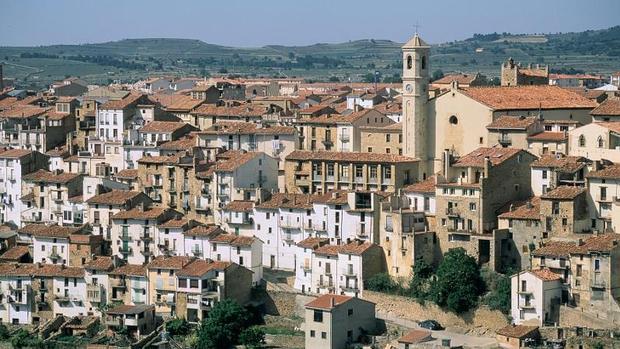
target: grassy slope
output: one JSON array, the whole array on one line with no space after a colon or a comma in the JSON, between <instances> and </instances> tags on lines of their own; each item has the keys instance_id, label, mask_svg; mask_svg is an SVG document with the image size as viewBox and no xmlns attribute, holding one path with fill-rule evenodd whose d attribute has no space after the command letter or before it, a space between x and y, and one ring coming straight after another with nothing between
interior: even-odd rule
<instances>
[{"instance_id":1,"label":"grassy slope","mask_svg":"<svg viewBox=\"0 0 620 349\"><path fill-rule=\"evenodd\" d=\"M254 74L269 76L301 76L313 79L326 79L333 75L343 79L359 80L365 74L374 70L367 65L372 64L384 75L398 74L400 66L400 43L384 40L360 40L334 44L316 44L308 46L285 46L273 45L257 48L235 48L204 43L198 39L130 39L106 43L75 45L57 45L42 47L0 47L0 61L9 60L5 68L5 75L27 80L24 85L41 86L68 75L77 75L88 81L99 83L121 78L125 81L162 73L189 74L201 74L203 67L212 74L225 67L229 73ZM595 73L607 73L620 69L618 62L620 55L620 25L609 29L574 33L529 36L508 34L490 38L485 36L432 46L432 70L440 69L445 72L456 71L472 72L479 71L491 76L499 74L499 63L509 57L525 63L544 63L556 67L571 67ZM339 59L347 63L336 68L327 68L317 65L310 69L298 67L290 69L271 67L253 67L239 61L270 59L279 63L290 61L290 54L300 57L307 55ZM91 63L74 61L62 58L75 55L96 56L108 56L147 65L148 70L141 70L118 68ZM20 54L33 52L57 55L61 58L19 58ZM193 64L187 62L193 59L212 59L207 63ZM483 53L476 53L476 48L484 48Z\"/></svg>"}]
</instances>

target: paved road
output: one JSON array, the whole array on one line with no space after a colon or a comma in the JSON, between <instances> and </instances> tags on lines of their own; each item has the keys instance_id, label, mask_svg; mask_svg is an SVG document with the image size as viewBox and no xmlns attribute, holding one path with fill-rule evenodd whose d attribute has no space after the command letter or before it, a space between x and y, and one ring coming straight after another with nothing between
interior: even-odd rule
<instances>
[{"instance_id":1,"label":"paved road","mask_svg":"<svg viewBox=\"0 0 620 349\"><path fill-rule=\"evenodd\" d=\"M457 333L443 330L445 331L432 331L432 336L438 340L445 339L451 339L451 345L456 346L460 345L466 348L497 348L498 344L495 338L475 336ZM377 312L376 317L388 322L392 322L401 326L413 329L420 328L417 323L417 322L399 318L389 314Z\"/></svg>"}]
</instances>

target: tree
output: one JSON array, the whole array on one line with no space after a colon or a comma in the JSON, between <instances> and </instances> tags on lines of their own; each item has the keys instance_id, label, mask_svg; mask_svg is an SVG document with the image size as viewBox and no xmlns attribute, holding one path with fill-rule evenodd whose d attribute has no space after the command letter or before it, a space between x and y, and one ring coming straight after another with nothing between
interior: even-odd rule
<instances>
[{"instance_id":1,"label":"tree","mask_svg":"<svg viewBox=\"0 0 620 349\"><path fill-rule=\"evenodd\" d=\"M253 326L255 327L250 327L244 330L240 333L239 338L239 343L243 345L249 349L257 349L262 347L265 342L265 332L261 328Z\"/></svg>"},{"instance_id":2,"label":"tree","mask_svg":"<svg viewBox=\"0 0 620 349\"><path fill-rule=\"evenodd\" d=\"M419 301L424 301L428 298L429 286L430 280L433 275L434 271L433 266L428 263L424 260L420 258L415 261L411 278L409 282L409 295Z\"/></svg>"},{"instance_id":3,"label":"tree","mask_svg":"<svg viewBox=\"0 0 620 349\"><path fill-rule=\"evenodd\" d=\"M37 336L32 336L26 329L20 329L12 336L10 341L12 346L16 349L27 348L43 348L43 341Z\"/></svg>"},{"instance_id":4,"label":"tree","mask_svg":"<svg viewBox=\"0 0 620 349\"><path fill-rule=\"evenodd\" d=\"M511 287L510 276L500 274L493 277L488 283L489 292L485 299L485 303L493 310L500 310L505 314L509 314L511 306Z\"/></svg>"},{"instance_id":5,"label":"tree","mask_svg":"<svg viewBox=\"0 0 620 349\"><path fill-rule=\"evenodd\" d=\"M440 264L436 274L436 279L432 284L430 292L432 300L438 305L456 313L466 312L477 304L478 297L484 292L484 284L480 274L480 269L475 259L467 254L463 248L455 248L448 251Z\"/></svg>"},{"instance_id":6,"label":"tree","mask_svg":"<svg viewBox=\"0 0 620 349\"><path fill-rule=\"evenodd\" d=\"M215 305L209 314L206 320L202 322L198 330L198 338L197 349L213 349L228 348L236 343L236 340L241 331L247 327L249 318L248 312L232 299L225 299Z\"/></svg>"},{"instance_id":7,"label":"tree","mask_svg":"<svg viewBox=\"0 0 620 349\"><path fill-rule=\"evenodd\" d=\"M178 319L173 319L166 323L165 327L168 332L173 336L180 335L188 335L191 330L191 328L188 322L184 319L180 319L176 318Z\"/></svg>"},{"instance_id":8,"label":"tree","mask_svg":"<svg viewBox=\"0 0 620 349\"><path fill-rule=\"evenodd\" d=\"M5 324L0 323L0 340L5 340L9 338L10 336L10 334L8 329Z\"/></svg>"},{"instance_id":9,"label":"tree","mask_svg":"<svg viewBox=\"0 0 620 349\"><path fill-rule=\"evenodd\" d=\"M388 273L378 273L369 278L366 286L368 290L379 292L388 292L386 293L392 292L396 289L397 285Z\"/></svg>"},{"instance_id":10,"label":"tree","mask_svg":"<svg viewBox=\"0 0 620 349\"><path fill-rule=\"evenodd\" d=\"M329 78L329 82L340 82L340 79L336 76L332 76Z\"/></svg>"}]
</instances>

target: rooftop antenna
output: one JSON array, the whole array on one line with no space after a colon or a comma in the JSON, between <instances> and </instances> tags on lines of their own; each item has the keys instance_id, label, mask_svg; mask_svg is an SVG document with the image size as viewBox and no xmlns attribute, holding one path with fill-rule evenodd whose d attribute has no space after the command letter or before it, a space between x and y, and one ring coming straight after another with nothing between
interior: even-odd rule
<instances>
[{"instance_id":1,"label":"rooftop antenna","mask_svg":"<svg viewBox=\"0 0 620 349\"><path fill-rule=\"evenodd\" d=\"M415 35L418 35L419 33L419 27L421 27L418 23L417 19L416 22L414 26Z\"/></svg>"}]
</instances>

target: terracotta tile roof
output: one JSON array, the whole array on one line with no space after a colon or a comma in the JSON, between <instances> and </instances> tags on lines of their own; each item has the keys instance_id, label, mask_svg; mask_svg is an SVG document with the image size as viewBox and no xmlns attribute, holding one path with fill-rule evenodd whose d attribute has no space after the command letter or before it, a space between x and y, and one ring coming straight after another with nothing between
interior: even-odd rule
<instances>
[{"instance_id":1,"label":"terracotta tile roof","mask_svg":"<svg viewBox=\"0 0 620 349\"><path fill-rule=\"evenodd\" d=\"M594 124L601 126L610 130L617 133L620 133L620 121L613 121L609 122L598 122Z\"/></svg>"},{"instance_id":2,"label":"terracotta tile roof","mask_svg":"<svg viewBox=\"0 0 620 349\"><path fill-rule=\"evenodd\" d=\"M110 100L103 104L98 108L101 110L120 110L125 109L133 105L136 105L141 102L146 100L146 96L141 94L135 93L131 93L119 100Z\"/></svg>"},{"instance_id":3,"label":"terracotta tile roof","mask_svg":"<svg viewBox=\"0 0 620 349\"><path fill-rule=\"evenodd\" d=\"M312 160L317 161L336 161L362 163L392 163L415 162L420 161L417 159L400 155L376 153L354 152L317 151L311 151L295 150L288 155L285 159L288 161L308 161Z\"/></svg>"},{"instance_id":4,"label":"terracotta tile roof","mask_svg":"<svg viewBox=\"0 0 620 349\"><path fill-rule=\"evenodd\" d=\"M178 228L187 229L192 225L196 224L195 222L186 218L182 217L183 218L174 218L162 223L158 225L158 227L163 228Z\"/></svg>"},{"instance_id":5,"label":"terracotta tile roof","mask_svg":"<svg viewBox=\"0 0 620 349\"><path fill-rule=\"evenodd\" d=\"M528 76L537 77L549 77L549 75L547 71L542 69L522 68L518 69L519 74L520 74Z\"/></svg>"},{"instance_id":6,"label":"terracotta tile roof","mask_svg":"<svg viewBox=\"0 0 620 349\"><path fill-rule=\"evenodd\" d=\"M498 165L511 158L523 150L515 148L487 147L481 147L464 156L460 157L453 165L455 167L484 167L484 163L485 157L488 157L492 165Z\"/></svg>"},{"instance_id":7,"label":"terracotta tile roof","mask_svg":"<svg viewBox=\"0 0 620 349\"><path fill-rule=\"evenodd\" d=\"M558 142L562 142L567 141L568 137L567 133L563 132L558 132L545 131L532 135L528 136L527 139L530 141L543 141Z\"/></svg>"},{"instance_id":8,"label":"terracotta tile roof","mask_svg":"<svg viewBox=\"0 0 620 349\"><path fill-rule=\"evenodd\" d=\"M578 196L586 192L586 188L574 186L559 186L553 189L552 189L545 194L540 197L543 199L548 199L569 200L573 200Z\"/></svg>"},{"instance_id":9,"label":"terracotta tile roof","mask_svg":"<svg viewBox=\"0 0 620 349\"><path fill-rule=\"evenodd\" d=\"M20 246L15 246L11 248L5 252L1 255L0 256L0 260L9 261L18 261L26 255L30 253L29 251L29 247L24 245L18 245Z\"/></svg>"},{"instance_id":10,"label":"terracotta tile roof","mask_svg":"<svg viewBox=\"0 0 620 349\"><path fill-rule=\"evenodd\" d=\"M86 269L102 271L111 271L114 267L114 265L112 257L106 256L94 256L91 260L84 264L84 268Z\"/></svg>"},{"instance_id":11,"label":"terracotta tile roof","mask_svg":"<svg viewBox=\"0 0 620 349\"><path fill-rule=\"evenodd\" d=\"M374 111L381 116L386 116L380 112L373 109L364 109L362 110L345 115L333 114L322 115L317 117L306 118L300 119L295 122L298 124L350 124L355 122L361 119L367 115L370 111Z\"/></svg>"},{"instance_id":12,"label":"terracotta tile roof","mask_svg":"<svg viewBox=\"0 0 620 349\"><path fill-rule=\"evenodd\" d=\"M435 84L450 84L454 81L456 81L461 85L467 85L471 84L471 82L475 80L477 76L477 74L448 74L439 79L435 80L430 83Z\"/></svg>"},{"instance_id":13,"label":"terracotta tile roof","mask_svg":"<svg viewBox=\"0 0 620 349\"><path fill-rule=\"evenodd\" d=\"M210 239L211 242L216 243L229 244L233 246L251 246L257 238L246 236L239 236L231 234L219 234Z\"/></svg>"},{"instance_id":14,"label":"terracotta tile roof","mask_svg":"<svg viewBox=\"0 0 620 349\"><path fill-rule=\"evenodd\" d=\"M32 264L16 263L18 264L3 264L0 271L3 275L26 276L51 277L60 277L83 278L85 274L84 269L80 267L68 267L64 265L46 264L42 263Z\"/></svg>"},{"instance_id":15,"label":"terracotta tile roof","mask_svg":"<svg viewBox=\"0 0 620 349\"><path fill-rule=\"evenodd\" d=\"M497 330L496 333L507 337L516 338L522 339L530 335L536 331L538 331L538 326L534 326L516 325L512 324Z\"/></svg>"},{"instance_id":16,"label":"terracotta tile roof","mask_svg":"<svg viewBox=\"0 0 620 349\"><path fill-rule=\"evenodd\" d=\"M120 171L115 175L117 178L128 179L137 179L138 177L138 170L136 169L125 169Z\"/></svg>"},{"instance_id":17,"label":"terracotta tile roof","mask_svg":"<svg viewBox=\"0 0 620 349\"><path fill-rule=\"evenodd\" d=\"M162 217L167 213L167 209L156 207L144 210L138 207L125 211L121 211L111 217L113 220L122 219L139 219L144 220L149 219L158 219Z\"/></svg>"},{"instance_id":18,"label":"terracotta tile roof","mask_svg":"<svg viewBox=\"0 0 620 349\"><path fill-rule=\"evenodd\" d=\"M19 149L10 149L0 148L0 158L11 159L17 159L28 156L29 155L33 153L31 150Z\"/></svg>"},{"instance_id":19,"label":"terracotta tile roof","mask_svg":"<svg viewBox=\"0 0 620 349\"><path fill-rule=\"evenodd\" d=\"M29 224L17 230L19 233L24 234L30 235L38 237L44 237L63 238L68 239L70 235L80 232L82 229L82 227L71 227L54 225L36 224Z\"/></svg>"},{"instance_id":20,"label":"terracotta tile roof","mask_svg":"<svg viewBox=\"0 0 620 349\"><path fill-rule=\"evenodd\" d=\"M290 208L297 209L312 209L313 197L308 194L286 193L274 193L269 199L257 205L256 204L256 208L263 209L279 209L281 208L286 209Z\"/></svg>"},{"instance_id":21,"label":"terracotta tile roof","mask_svg":"<svg viewBox=\"0 0 620 349\"><path fill-rule=\"evenodd\" d=\"M107 311L107 314L120 315L133 315L140 314L147 311L155 310L155 305L147 305L143 304L139 305L135 305L121 304Z\"/></svg>"},{"instance_id":22,"label":"terracotta tile roof","mask_svg":"<svg viewBox=\"0 0 620 349\"><path fill-rule=\"evenodd\" d=\"M395 134L402 134L402 123L395 123L385 126L361 126L358 128L362 131L369 132L377 132Z\"/></svg>"},{"instance_id":23,"label":"terracotta tile roof","mask_svg":"<svg viewBox=\"0 0 620 349\"><path fill-rule=\"evenodd\" d=\"M55 111L51 110L53 111L49 111L46 115L46 118L49 120L62 120L73 115L69 114L70 113L59 113Z\"/></svg>"},{"instance_id":24,"label":"terracotta tile roof","mask_svg":"<svg viewBox=\"0 0 620 349\"><path fill-rule=\"evenodd\" d=\"M351 300L353 297L341 295L331 294L326 294L321 296L306 304L305 305L306 308L313 308L317 309L330 310L335 308Z\"/></svg>"},{"instance_id":25,"label":"terracotta tile roof","mask_svg":"<svg viewBox=\"0 0 620 349\"><path fill-rule=\"evenodd\" d=\"M496 118L493 122L486 126L487 129L500 129L521 130L525 130L536 122L538 118L533 116L529 117L521 116L501 116Z\"/></svg>"},{"instance_id":26,"label":"terracotta tile roof","mask_svg":"<svg viewBox=\"0 0 620 349\"><path fill-rule=\"evenodd\" d=\"M540 209L540 197L533 197L528 200L510 203L509 203L500 209L501 214L497 218L506 219L533 220L541 220Z\"/></svg>"},{"instance_id":27,"label":"terracotta tile roof","mask_svg":"<svg viewBox=\"0 0 620 349\"><path fill-rule=\"evenodd\" d=\"M159 146L160 150L176 150L183 151L188 150L195 147L196 143L195 136L192 134L186 136L179 139L170 141L163 143Z\"/></svg>"},{"instance_id":28,"label":"terracotta tile roof","mask_svg":"<svg viewBox=\"0 0 620 349\"><path fill-rule=\"evenodd\" d=\"M48 183L65 184L70 182L80 177L80 175L78 174L68 172L56 173L41 169L37 171L24 176L22 177L26 181Z\"/></svg>"},{"instance_id":29,"label":"terracotta tile roof","mask_svg":"<svg viewBox=\"0 0 620 349\"><path fill-rule=\"evenodd\" d=\"M188 237L194 236L199 237L205 237L210 239L220 234L226 234L219 226L213 225L208 225L206 226L197 226L185 232L184 231L184 235Z\"/></svg>"},{"instance_id":30,"label":"terracotta tile roof","mask_svg":"<svg viewBox=\"0 0 620 349\"><path fill-rule=\"evenodd\" d=\"M108 205L122 205L142 194L142 192L136 191L112 190L112 191L94 196L87 200L86 202L91 205L97 204Z\"/></svg>"},{"instance_id":31,"label":"terracotta tile roof","mask_svg":"<svg viewBox=\"0 0 620 349\"><path fill-rule=\"evenodd\" d=\"M250 122L225 122L217 122L207 129L198 133L198 134L211 135L241 135L250 134L273 135L291 135L295 133L295 128L291 126L273 126L267 125L261 126L258 124Z\"/></svg>"},{"instance_id":32,"label":"terracotta tile roof","mask_svg":"<svg viewBox=\"0 0 620 349\"><path fill-rule=\"evenodd\" d=\"M152 269L181 269L194 260L194 257L180 256L159 256L147 264L147 269L151 270Z\"/></svg>"},{"instance_id":33,"label":"terracotta tile roof","mask_svg":"<svg viewBox=\"0 0 620 349\"><path fill-rule=\"evenodd\" d=\"M556 86L542 85L534 85L530 86L498 87L469 87L462 90L464 94L495 110L509 110L540 109L544 110L551 109L588 109L596 107L596 103L571 91Z\"/></svg>"},{"instance_id":34,"label":"terracotta tile roof","mask_svg":"<svg viewBox=\"0 0 620 349\"><path fill-rule=\"evenodd\" d=\"M232 172L236 170L250 161L264 153L258 152L243 152L238 154L238 155L227 160L218 162L212 167L214 172Z\"/></svg>"},{"instance_id":35,"label":"terracotta tile roof","mask_svg":"<svg viewBox=\"0 0 620 349\"><path fill-rule=\"evenodd\" d=\"M377 246L369 242L365 242L360 240L354 240L346 244L339 246L339 253L344 254L357 255L361 255L371 248Z\"/></svg>"},{"instance_id":36,"label":"terracotta tile roof","mask_svg":"<svg viewBox=\"0 0 620 349\"><path fill-rule=\"evenodd\" d=\"M562 258L568 258L571 252L577 251L577 245L575 242L559 241L550 241L544 245L534 250L532 253L533 256L538 256Z\"/></svg>"},{"instance_id":37,"label":"terracotta tile roof","mask_svg":"<svg viewBox=\"0 0 620 349\"><path fill-rule=\"evenodd\" d=\"M559 153L557 154L547 154L543 155L538 159L534 161L531 165L532 168L551 168L563 173L573 173L581 169L591 162L591 161L583 157L575 156L567 156Z\"/></svg>"},{"instance_id":38,"label":"terracotta tile roof","mask_svg":"<svg viewBox=\"0 0 620 349\"><path fill-rule=\"evenodd\" d=\"M234 200L227 204L224 208L225 211L246 212L252 212L254 205L254 201Z\"/></svg>"},{"instance_id":39,"label":"terracotta tile roof","mask_svg":"<svg viewBox=\"0 0 620 349\"><path fill-rule=\"evenodd\" d=\"M191 113L194 114L208 116L223 116L230 117L228 116L239 117L254 117L258 118L266 113L266 107L258 105L244 104L237 106L218 106L211 104L202 104Z\"/></svg>"},{"instance_id":40,"label":"terracotta tile roof","mask_svg":"<svg viewBox=\"0 0 620 349\"><path fill-rule=\"evenodd\" d=\"M327 238L313 237L309 237L297 243L296 246L303 248L313 249L313 250L321 246L329 243L329 239Z\"/></svg>"},{"instance_id":41,"label":"terracotta tile roof","mask_svg":"<svg viewBox=\"0 0 620 349\"><path fill-rule=\"evenodd\" d=\"M578 246L583 250L590 252L609 252L614 249L619 245L620 241L620 234L612 233L608 233L606 234L602 234L588 238L584 240L582 245Z\"/></svg>"},{"instance_id":42,"label":"terracotta tile roof","mask_svg":"<svg viewBox=\"0 0 620 349\"><path fill-rule=\"evenodd\" d=\"M324 193L326 194L311 195L310 200L314 203L324 204L331 205L344 205L348 204L348 192L343 190L334 190Z\"/></svg>"},{"instance_id":43,"label":"terracotta tile roof","mask_svg":"<svg viewBox=\"0 0 620 349\"><path fill-rule=\"evenodd\" d=\"M146 277L147 273L146 266L142 265L130 264L125 264L127 265L120 266L112 270L109 274L113 275L136 276Z\"/></svg>"},{"instance_id":44,"label":"terracotta tile roof","mask_svg":"<svg viewBox=\"0 0 620 349\"><path fill-rule=\"evenodd\" d=\"M420 329L411 330L397 340L399 343L410 344L414 344L422 342L432 340L432 332L428 330Z\"/></svg>"},{"instance_id":45,"label":"terracotta tile roof","mask_svg":"<svg viewBox=\"0 0 620 349\"><path fill-rule=\"evenodd\" d=\"M321 246L314 250L314 253L319 255L336 256L337 256L340 250L340 246L336 245L330 245L329 244Z\"/></svg>"},{"instance_id":46,"label":"terracotta tile roof","mask_svg":"<svg viewBox=\"0 0 620 349\"><path fill-rule=\"evenodd\" d=\"M426 179L426 180L409 185L403 188L403 192L408 193L435 193L435 176L431 176Z\"/></svg>"},{"instance_id":47,"label":"terracotta tile roof","mask_svg":"<svg viewBox=\"0 0 620 349\"><path fill-rule=\"evenodd\" d=\"M614 98L608 98L604 101L597 107L590 112L591 115L598 116L620 116L620 97L616 97Z\"/></svg>"},{"instance_id":48,"label":"terracotta tile roof","mask_svg":"<svg viewBox=\"0 0 620 349\"><path fill-rule=\"evenodd\" d=\"M532 270L531 273L540 279L544 281L550 281L561 280L561 277L557 274L551 271L547 268L540 268L542 269Z\"/></svg>"},{"instance_id":49,"label":"terracotta tile roof","mask_svg":"<svg viewBox=\"0 0 620 349\"><path fill-rule=\"evenodd\" d=\"M45 154L51 157L60 157L65 158L69 156L70 154L66 146L60 146L62 147L57 147L53 149L48 150Z\"/></svg>"},{"instance_id":50,"label":"terracotta tile roof","mask_svg":"<svg viewBox=\"0 0 620 349\"><path fill-rule=\"evenodd\" d=\"M189 125L181 121L151 121L138 130L142 133L172 133Z\"/></svg>"},{"instance_id":51,"label":"terracotta tile roof","mask_svg":"<svg viewBox=\"0 0 620 349\"><path fill-rule=\"evenodd\" d=\"M217 261L197 259L192 262L176 273L180 277L200 277L212 270L222 271L226 269L234 263L231 262Z\"/></svg>"},{"instance_id":52,"label":"terracotta tile roof","mask_svg":"<svg viewBox=\"0 0 620 349\"><path fill-rule=\"evenodd\" d=\"M594 171L590 171L586 176L588 178L615 179L620 179L620 164L613 164L607 166L602 169Z\"/></svg>"},{"instance_id":53,"label":"terracotta tile roof","mask_svg":"<svg viewBox=\"0 0 620 349\"><path fill-rule=\"evenodd\" d=\"M41 116L49 112L52 108L44 108L36 106L28 105L16 105L11 108L0 112L0 118L12 118L16 119L23 118L29 118L34 117Z\"/></svg>"},{"instance_id":54,"label":"terracotta tile roof","mask_svg":"<svg viewBox=\"0 0 620 349\"><path fill-rule=\"evenodd\" d=\"M170 101L169 100L165 106L167 111L185 111L189 112L204 103L204 101L199 99L194 99L190 96L182 95L171 95L173 96Z\"/></svg>"}]
</instances>

